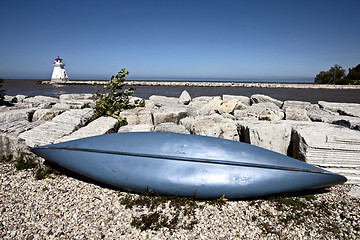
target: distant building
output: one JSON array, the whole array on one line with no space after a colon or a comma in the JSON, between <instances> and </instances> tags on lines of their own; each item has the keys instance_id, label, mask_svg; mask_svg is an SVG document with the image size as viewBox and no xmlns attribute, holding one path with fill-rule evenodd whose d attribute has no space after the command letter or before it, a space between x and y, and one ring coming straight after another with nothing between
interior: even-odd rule
<instances>
[{"instance_id":1,"label":"distant building","mask_svg":"<svg viewBox=\"0 0 360 240\"><path fill-rule=\"evenodd\" d=\"M51 79L51 82L65 82L69 80L68 77L68 76L64 68L65 64L63 63L61 57L60 59L59 56L55 59L55 61L53 65L54 67Z\"/></svg>"}]
</instances>

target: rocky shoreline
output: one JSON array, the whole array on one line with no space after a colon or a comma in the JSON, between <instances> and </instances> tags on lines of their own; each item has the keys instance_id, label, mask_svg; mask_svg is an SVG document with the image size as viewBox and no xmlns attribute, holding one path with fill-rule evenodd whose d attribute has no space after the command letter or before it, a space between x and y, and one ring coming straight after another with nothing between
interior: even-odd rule
<instances>
[{"instance_id":1,"label":"rocky shoreline","mask_svg":"<svg viewBox=\"0 0 360 240\"><path fill-rule=\"evenodd\" d=\"M330 215L325 213L321 216L309 216L310 225L305 219L299 222L293 219L284 220L282 213L274 202L267 200L229 202L221 208L203 203L194 215L197 224L191 229L163 227L158 230L150 229L142 231L130 224L132 218L153 210L140 207L133 209L127 209L119 203L119 197L116 191L104 188L63 175L37 181L30 176L30 170L18 171L10 164L1 162L1 203L0 236L5 239L46 238L50 239L85 238L105 238L109 239L128 238L176 239L285 238L345 238L355 239L360 236L359 222L360 168L360 104L346 103L333 103L321 101L316 104L297 101L280 101L264 95L257 94L250 97L225 95L220 97L202 97L192 98L185 90L178 98L151 96L144 107L121 111L121 116L126 118L129 124L120 128L116 119L109 117L102 117L95 120L91 119L95 97L91 94L65 94L57 98L41 96L29 97L21 95L15 96L6 96L5 100L13 105L0 107L0 147L3 155L29 152L30 147L108 133L134 131L147 131L170 132L211 136L250 143L287 155L347 176L349 184L332 188L326 193L316 194L313 200L299 200L311 206L310 210L318 211L318 202L333 206ZM328 225L318 226L326 232L324 234L309 226L318 220L330 221ZM327 235L326 230L332 227L334 231ZM120 197L125 197L127 193L120 193ZM285 204L284 208L292 208ZM269 223L267 219L275 220Z\"/></svg>"},{"instance_id":2,"label":"rocky shoreline","mask_svg":"<svg viewBox=\"0 0 360 240\"><path fill-rule=\"evenodd\" d=\"M314 89L360 89L360 85L337 85L325 84L303 83L287 83L247 82L230 82L224 81L220 82L212 81L154 81L146 80L148 81L134 80L128 80L124 83L129 86L177 86L200 87L231 87L254 88L283 88ZM83 80L85 81L77 80L72 80L70 81L58 82L44 81L40 81L37 83L42 84L69 85L94 85L92 84L103 85L108 84L108 81L104 80L99 81Z\"/></svg>"}]
</instances>

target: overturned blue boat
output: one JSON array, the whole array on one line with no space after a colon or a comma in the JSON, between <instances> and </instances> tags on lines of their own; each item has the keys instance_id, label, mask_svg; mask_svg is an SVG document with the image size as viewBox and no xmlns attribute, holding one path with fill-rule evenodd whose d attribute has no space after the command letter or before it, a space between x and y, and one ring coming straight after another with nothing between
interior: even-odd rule
<instances>
[{"instance_id":1,"label":"overturned blue boat","mask_svg":"<svg viewBox=\"0 0 360 240\"><path fill-rule=\"evenodd\" d=\"M330 186L347 182L345 177L266 149L244 143L211 137L183 134L151 132L142 133L118 133L98 136L33 148L32 151L47 160L72 171L98 181L120 188L140 192L150 189L158 194L184 196L211 199L218 198L224 195L229 199L248 198Z\"/></svg>"}]
</instances>

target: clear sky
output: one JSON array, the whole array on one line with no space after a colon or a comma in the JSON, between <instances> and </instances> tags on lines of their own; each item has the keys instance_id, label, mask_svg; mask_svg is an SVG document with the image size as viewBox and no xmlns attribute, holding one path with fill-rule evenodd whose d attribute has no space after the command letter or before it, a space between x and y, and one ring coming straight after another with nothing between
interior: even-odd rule
<instances>
[{"instance_id":1,"label":"clear sky","mask_svg":"<svg viewBox=\"0 0 360 240\"><path fill-rule=\"evenodd\" d=\"M52 63L57 56L63 58L70 79L107 79L123 67L130 71L128 79L213 78L261 79L266 78L312 78L322 70L327 70L336 63L347 69L360 63L360 0L255 0L251 1L245 0L142 0L60 0L56 1L42 0L1 0L0 8L0 78L13 79L50 79L52 71Z\"/></svg>"}]
</instances>

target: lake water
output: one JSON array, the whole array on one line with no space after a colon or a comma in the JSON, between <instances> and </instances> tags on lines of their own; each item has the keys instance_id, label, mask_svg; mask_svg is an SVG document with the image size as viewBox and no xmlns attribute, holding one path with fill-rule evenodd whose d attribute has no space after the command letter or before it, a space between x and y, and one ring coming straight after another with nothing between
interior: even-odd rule
<instances>
[{"instance_id":1,"label":"lake water","mask_svg":"<svg viewBox=\"0 0 360 240\"><path fill-rule=\"evenodd\" d=\"M249 88L227 87L205 87L153 86L137 86L134 95L143 98L147 99L152 95L159 95L171 97L179 97L183 90L187 90L192 97L205 96L221 96L225 94L232 95L250 96L254 94L264 94L283 101L288 100L309 101L307 102L317 103L318 101L341 102L356 103L360 103L360 90L307 89L266 88ZM62 94L77 93L94 93L103 87L101 86L94 87L90 85L44 85L36 84L36 80L5 80L3 87L7 95L13 96L19 94L30 96L40 95L57 97Z\"/></svg>"}]
</instances>

